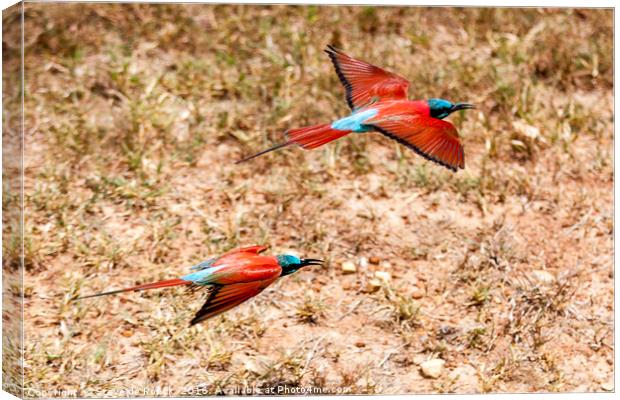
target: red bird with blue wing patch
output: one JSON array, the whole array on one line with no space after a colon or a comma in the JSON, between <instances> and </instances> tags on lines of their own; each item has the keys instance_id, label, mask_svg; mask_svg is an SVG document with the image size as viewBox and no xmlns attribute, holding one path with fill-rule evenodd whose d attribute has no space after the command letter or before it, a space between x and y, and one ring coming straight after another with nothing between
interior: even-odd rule
<instances>
[{"instance_id":1,"label":"red bird with blue wing patch","mask_svg":"<svg viewBox=\"0 0 620 400\"><path fill-rule=\"evenodd\" d=\"M346 100L352 111L351 115L328 124L324 124L289 130L285 133L287 140L283 143L238 161L243 162L275 150L295 144L307 150L316 148L347 135L352 132L359 133L376 131L406 146L425 158L456 172L458 168L464 169L464 151L457 131L453 124L442 119L456 111L476 108L471 103L452 103L444 99L408 100L407 94L409 83L405 78L368 63L353 58L329 45L326 51L333 64L337 74L346 91Z\"/></svg>"},{"instance_id":2,"label":"red bird with blue wing patch","mask_svg":"<svg viewBox=\"0 0 620 400\"><path fill-rule=\"evenodd\" d=\"M75 300L127 292L139 291L176 286L187 286L194 289L205 287L208 291L205 303L190 322L190 326L203 321L237 306L262 292L266 288L281 277L291 274L305 266L320 265L324 262L317 259L302 259L290 254L283 254L275 256L267 256L259 254L268 248L264 246L250 246L229 251L221 256L210 259L191 267L192 272L180 278L170 279L131 287L124 289L111 291L80 297Z\"/></svg>"}]
</instances>

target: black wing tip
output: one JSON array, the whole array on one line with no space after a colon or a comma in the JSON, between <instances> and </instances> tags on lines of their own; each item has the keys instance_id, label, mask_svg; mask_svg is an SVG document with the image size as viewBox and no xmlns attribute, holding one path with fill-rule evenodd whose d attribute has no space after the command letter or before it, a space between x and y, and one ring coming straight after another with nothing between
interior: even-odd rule
<instances>
[{"instance_id":1,"label":"black wing tip","mask_svg":"<svg viewBox=\"0 0 620 400\"><path fill-rule=\"evenodd\" d=\"M341 69L338 61L335 55L344 55L343 53L331 45L327 45L327 49L324 50L330 58L334 67L336 73L343 86L345 87L346 99L347 103L352 110L356 109L352 98L352 85L347 79L344 75Z\"/></svg>"},{"instance_id":2,"label":"black wing tip","mask_svg":"<svg viewBox=\"0 0 620 400\"><path fill-rule=\"evenodd\" d=\"M415 152L419 155L430 161L434 162L450 170L455 173L458 172L458 168L464 169L465 168L460 166L456 167L448 164L436 158L425 153L417 147L412 144L393 134L373 124L373 126L376 130L389 138L396 141L401 144L409 148Z\"/></svg>"},{"instance_id":3,"label":"black wing tip","mask_svg":"<svg viewBox=\"0 0 620 400\"><path fill-rule=\"evenodd\" d=\"M208 287L208 293L205 301L201 308L197 312L190 322L189 325L190 327L195 325L211 317L204 317L210 312L210 305L213 299L221 289L224 285L213 284ZM212 315L212 317L216 315Z\"/></svg>"},{"instance_id":4,"label":"black wing tip","mask_svg":"<svg viewBox=\"0 0 620 400\"><path fill-rule=\"evenodd\" d=\"M329 44L325 47L327 47L324 51L329 54L338 53L336 54L341 54L342 52L337 48L334 45L330 44Z\"/></svg>"}]
</instances>

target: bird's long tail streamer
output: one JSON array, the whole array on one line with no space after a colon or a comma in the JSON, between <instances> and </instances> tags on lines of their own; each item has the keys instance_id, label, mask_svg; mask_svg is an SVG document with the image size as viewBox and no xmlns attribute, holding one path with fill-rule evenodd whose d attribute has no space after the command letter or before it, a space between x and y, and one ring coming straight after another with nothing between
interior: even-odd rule
<instances>
[{"instance_id":1,"label":"bird's long tail streamer","mask_svg":"<svg viewBox=\"0 0 620 400\"><path fill-rule=\"evenodd\" d=\"M350 130L340 130L332 128L330 124L322 124L302 128L292 129L286 132L287 142L279 144L275 146L245 158L236 162L239 163L247 161L259 156L284 147L295 144L300 146L306 150L313 149L340 138L351 132Z\"/></svg>"},{"instance_id":2,"label":"bird's long tail streamer","mask_svg":"<svg viewBox=\"0 0 620 400\"><path fill-rule=\"evenodd\" d=\"M90 295L80 297L75 299L76 300L114 294L125 292L146 290L160 288L170 287L190 284L192 282L181 279L175 279L163 280L157 282L139 285L129 288L106 292Z\"/></svg>"}]
</instances>

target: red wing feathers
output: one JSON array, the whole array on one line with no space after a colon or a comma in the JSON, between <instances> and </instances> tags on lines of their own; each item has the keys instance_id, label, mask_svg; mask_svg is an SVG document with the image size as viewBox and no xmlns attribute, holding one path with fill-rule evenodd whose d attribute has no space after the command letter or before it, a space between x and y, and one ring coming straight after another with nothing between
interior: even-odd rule
<instances>
[{"instance_id":1,"label":"red wing feathers","mask_svg":"<svg viewBox=\"0 0 620 400\"><path fill-rule=\"evenodd\" d=\"M424 157L456 172L458 168L464 169L464 152L455 127L449 122L426 116L405 115L401 116L367 121L368 124L374 126L378 131L392 139L397 141L413 150Z\"/></svg>"},{"instance_id":2,"label":"red wing feathers","mask_svg":"<svg viewBox=\"0 0 620 400\"><path fill-rule=\"evenodd\" d=\"M233 308L258 294L277 279L277 277L253 282L222 286L223 285L216 285L211 288L206 301L189 324L192 325L213 317Z\"/></svg>"},{"instance_id":3,"label":"red wing feathers","mask_svg":"<svg viewBox=\"0 0 620 400\"><path fill-rule=\"evenodd\" d=\"M211 279L203 284L207 284L230 285L240 283L247 283L280 277L282 270L275 257L263 256L255 256L248 259L235 259L227 260L217 266L218 270L214 272Z\"/></svg>"},{"instance_id":4,"label":"red wing feathers","mask_svg":"<svg viewBox=\"0 0 620 400\"><path fill-rule=\"evenodd\" d=\"M332 46L328 46L326 52L332 61L338 76L346 90L346 99L351 109L355 110L376 101L389 99L392 100L406 100L409 83L405 78L365 62L350 57Z\"/></svg>"},{"instance_id":5,"label":"red wing feathers","mask_svg":"<svg viewBox=\"0 0 620 400\"><path fill-rule=\"evenodd\" d=\"M261 246L257 245L255 246L250 246L231 250L217 258L212 264L212 266L218 266L232 259L238 260L239 259L249 258L255 256L268 249L268 246Z\"/></svg>"},{"instance_id":6,"label":"red wing feathers","mask_svg":"<svg viewBox=\"0 0 620 400\"><path fill-rule=\"evenodd\" d=\"M233 254L238 253L247 253L258 254L268 249L268 246L264 246L257 245L253 246L249 246L235 249L231 250L226 253L222 255L222 257Z\"/></svg>"}]
</instances>

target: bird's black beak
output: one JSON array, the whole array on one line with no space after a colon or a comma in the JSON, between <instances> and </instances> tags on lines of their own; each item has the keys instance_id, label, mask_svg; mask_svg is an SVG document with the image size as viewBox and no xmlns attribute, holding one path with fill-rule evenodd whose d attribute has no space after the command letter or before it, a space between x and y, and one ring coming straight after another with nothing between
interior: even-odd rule
<instances>
[{"instance_id":1,"label":"bird's black beak","mask_svg":"<svg viewBox=\"0 0 620 400\"><path fill-rule=\"evenodd\" d=\"M323 260L315 259L301 259L301 263L300 265L301 267L311 265L321 265L325 262Z\"/></svg>"},{"instance_id":2,"label":"bird's black beak","mask_svg":"<svg viewBox=\"0 0 620 400\"><path fill-rule=\"evenodd\" d=\"M452 107L451 112L454 112L459 110L474 109L476 108L476 106L472 104L466 103L457 103Z\"/></svg>"}]
</instances>

